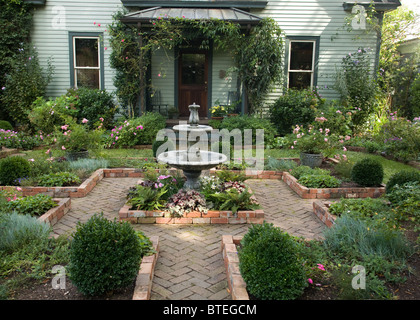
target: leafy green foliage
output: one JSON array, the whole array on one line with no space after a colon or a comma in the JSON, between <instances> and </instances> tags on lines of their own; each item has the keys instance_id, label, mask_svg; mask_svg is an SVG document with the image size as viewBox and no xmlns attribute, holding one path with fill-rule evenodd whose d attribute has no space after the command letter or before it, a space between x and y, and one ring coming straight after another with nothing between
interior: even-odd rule
<instances>
[{"instance_id":1,"label":"leafy green foliage","mask_svg":"<svg viewBox=\"0 0 420 320\"><path fill-rule=\"evenodd\" d=\"M40 216L45 213L52 208L57 206L56 202L52 200L52 197L47 195L41 194L37 194L37 195L20 198L8 202L7 206L10 211L14 211L20 214L26 214L34 216Z\"/></svg>"},{"instance_id":2,"label":"leafy green foliage","mask_svg":"<svg viewBox=\"0 0 420 320\"><path fill-rule=\"evenodd\" d=\"M309 125L315 117L316 108L317 108L320 101L315 93L309 90L299 90L289 89L285 94L278 98L270 108L270 121L276 126L278 134L283 136L292 133L293 130L296 124L302 126Z\"/></svg>"},{"instance_id":3,"label":"leafy green foliage","mask_svg":"<svg viewBox=\"0 0 420 320\"><path fill-rule=\"evenodd\" d=\"M382 226L373 227L368 221L351 217L349 214L343 214L341 217L337 218L336 223L332 228L328 228L324 233L325 239L324 243L327 249L333 251L337 254L348 259L353 258L363 259L368 256L380 256L389 259L395 259L399 260L407 258L411 250L410 246L404 236L399 230L395 230Z\"/></svg>"},{"instance_id":4,"label":"leafy green foliage","mask_svg":"<svg viewBox=\"0 0 420 320\"><path fill-rule=\"evenodd\" d=\"M247 285L247 291L258 299L267 300L289 300L298 298L302 294L306 284L306 280L304 268L298 254L298 243L289 235L271 224L265 223L261 225L253 225L245 235L241 243L242 247L238 250L240 264L239 265L241 273Z\"/></svg>"},{"instance_id":5,"label":"leafy green foliage","mask_svg":"<svg viewBox=\"0 0 420 320\"><path fill-rule=\"evenodd\" d=\"M7 130L5 131L9 130L13 130L13 126L10 123L10 122L4 120L0 120L0 129Z\"/></svg>"},{"instance_id":6,"label":"leafy green foliage","mask_svg":"<svg viewBox=\"0 0 420 320\"><path fill-rule=\"evenodd\" d=\"M388 181L386 185L386 193L389 194L397 184L401 186L408 182L416 182L416 181L420 183L420 172L416 171L408 170L402 170L393 174Z\"/></svg>"},{"instance_id":7,"label":"leafy green foliage","mask_svg":"<svg viewBox=\"0 0 420 320\"><path fill-rule=\"evenodd\" d=\"M279 84L282 78L284 49L284 39L283 32L273 18L265 18L256 26L251 31L249 35L242 34L235 39L228 39L234 46L233 55L235 62L238 75L244 85L248 96L251 112L261 112L264 99L274 84Z\"/></svg>"},{"instance_id":8,"label":"leafy green foliage","mask_svg":"<svg viewBox=\"0 0 420 320\"><path fill-rule=\"evenodd\" d=\"M299 183L309 188L336 188L340 186L341 182L340 180L332 176L328 175L302 175L298 180Z\"/></svg>"},{"instance_id":9,"label":"leafy green foliage","mask_svg":"<svg viewBox=\"0 0 420 320\"><path fill-rule=\"evenodd\" d=\"M208 194L207 199L213 203L214 209L223 210L227 210L232 211L233 214L236 214L238 210L254 210L260 207L252 197L252 193L250 193L247 189L240 191L236 188L225 188L223 191L224 192Z\"/></svg>"},{"instance_id":10,"label":"leafy green foliage","mask_svg":"<svg viewBox=\"0 0 420 320\"><path fill-rule=\"evenodd\" d=\"M202 194L194 190L189 190L181 189L169 199L166 207L171 214L175 216L181 216L189 212L195 211L205 213L207 213L206 200Z\"/></svg>"},{"instance_id":11,"label":"leafy green foliage","mask_svg":"<svg viewBox=\"0 0 420 320\"><path fill-rule=\"evenodd\" d=\"M292 168L291 175L293 176L297 179L305 175L325 175L329 174L329 171L325 169L317 168L313 168L313 169L308 166L300 165L293 169Z\"/></svg>"},{"instance_id":12,"label":"leafy green foliage","mask_svg":"<svg viewBox=\"0 0 420 320\"><path fill-rule=\"evenodd\" d=\"M272 157L268 157L267 162L265 165L265 170L284 171L289 171L294 169L298 166L296 162L292 160L278 159L276 159Z\"/></svg>"},{"instance_id":13,"label":"leafy green foliage","mask_svg":"<svg viewBox=\"0 0 420 320\"><path fill-rule=\"evenodd\" d=\"M28 114L30 111L30 107L37 97L44 95L46 88L52 77L53 69L50 63L48 68L45 72L40 66L37 53L34 48L28 45L23 45L19 50L19 52L12 61L10 70L6 77L4 85L3 93L0 97L0 101L10 117L15 122L24 125L29 126Z\"/></svg>"},{"instance_id":14,"label":"leafy green foliage","mask_svg":"<svg viewBox=\"0 0 420 320\"><path fill-rule=\"evenodd\" d=\"M233 181L237 181L242 182L246 180L246 176L244 172L242 171L237 172L229 170L219 170L221 171L216 171L216 176L223 182Z\"/></svg>"},{"instance_id":15,"label":"leafy green foliage","mask_svg":"<svg viewBox=\"0 0 420 320\"><path fill-rule=\"evenodd\" d=\"M140 239L129 223L125 222L110 221L101 215L93 215L85 224L78 224L76 232L73 235L70 254L70 262L68 270L70 279L80 292L85 295L92 296L104 294L113 290L126 287L134 280L139 270L141 259L143 255L148 253L144 251L144 247L139 243Z\"/></svg>"},{"instance_id":16,"label":"leafy green foliage","mask_svg":"<svg viewBox=\"0 0 420 320\"><path fill-rule=\"evenodd\" d=\"M43 175L38 177L37 180L38 185L41 186L53 187L55 186L59 187L64 186L71 186L80 184L80 179L76 174L69 172L59 172L55 173L52 173Z\"/></svg>"},{"instance_id":17,"label":"leafy green foliage","mask_svg":"<svg viewBox=\"0 0 420 320\"><path fill-rule=\"evenodd\" d=\"M168 189L164 188L156 189L158 188L145 187L141 185L137 185L135 190L130 193L128 202L134 209L141 210L160 210L165 207L166 200L167 200L164 196Z\"/></svg>"},{"instance_id":18,"label":"leafy green foliage","mask_svg":"<svg viewBox=\"0 0 420 320\"><path fill-rule=\"evenodd\" d=\"M256 145L257 131L259 129L265 130L263 132L264 143L267 144L271 142L274 138L277 133L275 128L270 120L265 118L260 118L256 116L250 115L241 115L243 116L227 117L223 119L218 127L222 135L225 128L230 134L235 129L241 130L242 138L242 144L251 144ZM246 141L244 133L246 129L251 129L250 133L252 134L252 141ZM230 143L233 145L233 142ZM233 140L233 136L231 139Z\"/></svg>"},{"instance_id":19,"label":"leafy green foliage","mask_svg":"<svg viewBox=\"0 0 420 320\"><path fill-rule=\"evenodd\" d=\"M350 53L342 58L341 67L337 73L336 77L335 88L340 94L342 103L346 108L345 112L349 111L353 111L352 122L353 126L352 131L358 131L364 125L371 114L373 114L375 105L375 99L378 92L378 87L371 69L370 67L371 59L367 50L363 48L359 48L356 52Z\"/></svg>"},{"instance_id":20,"label":"leafy green foliage","mask_svg":"<svg viewBox=\"0 0 420 320\"><path fill-rule=\"evenodd\" d=\"M67 95L76 98L75 106L78 111L77 117L79 121L85 118L90 121L87 124L91 130L95 124L102 123L105 128L109 128L112 122L117 109L114 102L114 98L113 94L106 91L106 90L86 88L80 88L76 89L70 89Z\"/></svg>"},{"instance_id":21,"label":"leafy green foliage","mask_svg":"<svg viewBox=\"0 0 420 320\"><path fill-rule=\"evenodd\" d=\"M63 95L54 99L50 98L47 101L43 96L39 97L33 102L31 107L32 109L28 115L31 124L36 131L41 131L45 134L49 134L53 133L56 127L65 125L69 117L77 117L78 111L75 106L76 102L76 97L67 95Z\"/></svg>"},{"instance_id":22,"label":"leafy green foliage","mask_svg":"<svg viewBox=\"0 0 420 320\"><path fill-rule=\"evenodd\" d=\"M38 239L42 239L47 240L51 230L50 226L46 223L37 221L37 218L29 215L24 215L14 212L10 214L0 215L0 251L3 250L7 252L13 251L26 245L32 241L36 241Z\"/></svg>"},{"instance_id":23,"label":"leafy green foliage","mask_svg":"<svg viewBox=\"0 0 420 320\"><path fill-rule=\"evenodd\" d=\"M364 187L378 186L382 183L384 175L383 167L381 163L375 159L369 158L364 158L364 159L357 161L354 165L351 172L351 179L355 182Z\"/></svg>"},{"instance_id":24,"label":"leafy green foliage","mask_svg":"<svg viewBox=\"0 0 420 320\"><path fill-rule=\"evenodd\" d=\"M31 171L30 165L28 161L22 157L18 156L14 156L12 157L8 157L0 160L0 183L3 185L18 185L18 179L28 177Z\"/></svg>"}]
</instances>

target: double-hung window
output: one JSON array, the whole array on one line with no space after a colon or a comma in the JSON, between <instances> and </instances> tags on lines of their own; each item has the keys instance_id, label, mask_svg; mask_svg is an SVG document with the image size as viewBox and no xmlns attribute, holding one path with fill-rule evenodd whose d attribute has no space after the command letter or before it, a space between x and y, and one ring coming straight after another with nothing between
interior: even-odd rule
<instances>
[{"instance_id":1,"label":"double-hung window","mask_svg":"<svg viewBox=\"0 0 420 320\"><path fill-rule=\"evenodd\" d=\"M287 82L287 87L297 89L307 89L311 88L315 85L316 77L317 53L318 52L317 45L317 40L295 39L291 38L288 43L288 59Z\"/></svg>"},{"instance_id":2,"label":"double-hung window","mask_svg":"<svg viewBox=\"0 0 420 320\"><path fill-rule=\"evenodd\" d=\"M103 52L101 48L100 36L91 34L80 34L75 33L70 34L71 64L71 86L76 88L85 87L99 89L103 88Z\"/></svg>"}]
</instances>

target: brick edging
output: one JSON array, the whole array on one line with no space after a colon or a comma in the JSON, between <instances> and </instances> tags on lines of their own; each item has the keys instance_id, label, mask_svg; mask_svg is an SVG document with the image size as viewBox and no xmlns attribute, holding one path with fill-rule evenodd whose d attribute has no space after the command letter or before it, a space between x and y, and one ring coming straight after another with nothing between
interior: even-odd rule
<instances>
[{"instance_id":1,"label":"brick edging","mask_svg":"<svg viewBox=\"0 0 420 320\"><path fill-rule=\"evenodd\" d=\"M264 212L262 209L250 210L240 210L235 214L231 211L210 210L206 213L203 213L195 211L185 213L183 217L172 217L168 211L162 210L130 210L130 206L127 202L119 211L119 219L122 220L128 221L134 224L247 224L245 223L254 224L262 224L264 220ZM252 198L256 201L254 194ZM247 189L252 193L250 188ZM142 179L137 182L140 183Z\"/></svg>"},{"instance_id":2,"label":"brick edging","mask_svg":"<svg viewBox=\"0 0 420 320\"><path fill-rule=\"evenodd\" d=\"M240 272L239 265L239 259L237 249L237 245L239 245L241 240L243 236L222 235L221 247L226 273L227 280L229 289L233 300L249 300L249 296L246 288L246 284Z\"/></svg>"},{"instance_id":3,"label":"brick edging","mask_svg":"<svg viewBox=\"0 0 420 320\"><path fill-rule=\"evenodd\" d=\"M150 300L151 291L154 273L154 271L158 257L159 251L159 236L151 236L150 239L152 243L153 249L157 252L152 255L143 257L138 274L136 278L136 282L133 294L132 300Z\"/></svg>"},{"instance_id":4,"label":"brick edging","mask_svg":"<svg viewBox=\"0 0 420 320\"><path fill-rule=\"evenodd\" d=\"M71 199L69 198L63 198L59 199L54 197L53 201L54 201L59 205L57 206L52 208L38 218L39 221L48 223L50 226L54 226L62 217L70 211L71 207Z\"/></svg>"},{"instance_id":5,"label":"brick edging","mask_svg":"<svg viewBox=\"0 0 420 320\"><path fill-rule=\"evenodd\" d=\"M333 215L329 213L328 207L330 203L326 203L318 200L313 202L313 211L316 216L328 227L332 227L335 223L336 216Z\"/></svg>"},{"instance_id":6,"label":"brick edging","mask_svg":"<svg viewBox=\"0 0 420 320\"><path fill-rule=\"evenodd\" d=\"M303 199L318 199L359 198L377 198L385 193L385 186L377 187L357 187L335 188L308 188L298 183L297 179L288 172L283 172L282 179L285 183Z\"/></svg>"}]
</instances>

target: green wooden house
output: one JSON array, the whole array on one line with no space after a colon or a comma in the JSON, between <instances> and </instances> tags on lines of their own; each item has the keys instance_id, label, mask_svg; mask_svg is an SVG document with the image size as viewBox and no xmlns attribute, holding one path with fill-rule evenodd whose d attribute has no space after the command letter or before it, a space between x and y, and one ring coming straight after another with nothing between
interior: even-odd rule
<instances>
[{"instance_id":1,"label":"green wooden house","mask_svg":"<svg viewBox=\"0 0 420 320\"><path fill-rule=\"evenodd\" d=\"M236 22L250 29L266 17L272 17L286 34L284 62L285 83L277 86L269 95L266 104L272 103L282 92L284 87L295 88L318 88L320 94L327 98L337 98L336 92L330 89L333 83L333 76L343 56L362 47L370 49L377 62L380 39L376 33L365 33L363 21L355 21L350 32L344 27L346 19L350 17L356 3L367 9L371 1L319 0L107 0L77 0L69 1L47 0L33 0L36 4L32 40L38 51L41 63L45 64L51 56L55 70L54 77L47 90L47 95L54 97L65 93L68 88L85 85L111 91L115 90L113 82L114 72L109 63L110 52L107 25L111 23L113 14L125 7L130 11L123 19L124 23L132 23L143 26L160 17L184 17L188 19L199 19L216 18ZM161 49L155 52L147 76L152 85L143 106L137 106L142 110L159 109L163 112L172 107L178 109L182 117L188 114L187 105L194 103L202 105L200 117L210 117L210 108L216 104L229 104L239 101L236 112L247 112L239 78L228 70L234 65L229 53L214 49L204 50L191 46L187 48L175 48L170 51ZM397 0L377 0L374 4L380 18L384 12L397 8L401 3Z\"/></svg>"}]
</instances>

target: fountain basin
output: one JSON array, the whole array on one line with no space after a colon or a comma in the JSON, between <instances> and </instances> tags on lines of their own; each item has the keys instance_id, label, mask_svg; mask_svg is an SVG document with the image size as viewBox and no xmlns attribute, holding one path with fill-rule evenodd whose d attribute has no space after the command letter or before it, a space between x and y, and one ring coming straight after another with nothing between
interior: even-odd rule
<instances>
[{"instance_id":1,"label":"fountain basin","mask_svg":"<svg viewBox=\"0 0 420 320\"><path fill-rule=\"evenodd\" d=\"M172 167L183 170L184 174L187 179L185 186L186 188L195 189L199 189L199 178L203 170L207 170L215 167L218 165L227 161L226 155L219 153L208 151L197 150L197 151L178 150L162 152L157 158L158 162L162 162L167 164Z\"/></svg>"}]
</instances>

